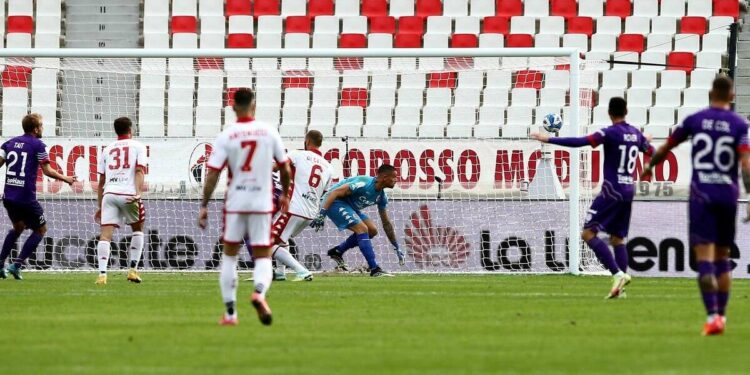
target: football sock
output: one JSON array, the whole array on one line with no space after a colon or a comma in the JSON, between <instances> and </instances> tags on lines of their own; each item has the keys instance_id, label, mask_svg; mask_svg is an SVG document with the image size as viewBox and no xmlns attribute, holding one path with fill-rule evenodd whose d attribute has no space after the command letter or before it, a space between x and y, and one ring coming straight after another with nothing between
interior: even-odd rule
<instances>
[{"instance_id":1,"label":"football sock","mask_svg":"<svg viewBox=\"0 0 750 375\"><path fill-rule=\"evenodd\" d=\"M698 261L698 282L701 292L703 301L707 314L710 316L717 313L718 308L717 293L717 285L716 278L714 274L715 265L711 262L705 261Z\"/></svg>"},{"instance_id":2,"label":"football sock","mask_svg":"<svg viewBox=\"0 0 750 375\"><path fill-rule=\"evenodd\" d=\"M358 237L356 233L350 235L347 239L337 246L337 249L339 253L343 255L346 251L356 246L359 244Z\"/></svg>"},{"instance_id":3,"label":"football sock","mask_svg":"<svg viewBox=\"0 0 750 375\"><path fill-rule=\"evenodd\" d=\"M358 245L360 249L368 264L368 267L372 270L379 268L375 258L375 254L372 246L370 238L368 233L363 233L358 235L357 234Z\"/></svg>"},{"instance_id":4,"label":"football sock","mask_svg":"<svg viewBox=\"0 0 750 375\"><path fill-rule=\"evenodd\" d=\"M731 264L729 260L720 260L714 262L714 273L717 279L721 277L725 274L731 272ZM726 310L726 306L728 303L730 292L729 290L725 291L719 290L717 293L717 302L718 306L717 311L721 316L725 315Z\"/></svg>"},{"instance_id":5,"label":"football sock","mask_svg":"<svg viewBox=\"0 0 750 375\"><path fill-rule=\"evenodd\" d=\"M282 247L278 247L274 253L274 257L277 261L278 269L283 272L283 267L286 266L291 267L295 272L300 273L308 270L296 260L286 248Z\"/></svg>"},{"instance_id":6,"label":"football sock","mask_svg":"<svg viewBox=\"0 0 750 375\"><path fill-rule=\"evenodd\" d=\"M270 287L273 277L272 260L268 257L264 257L260 258L256 258L255 261L254 273L253 278L255 291L265 298L267 292Z\"/></svg>"},{"instance_id":7,"label":"football sock","mask_svg":"<svg viewBox=\"0 0 750 375\"><path fill-rule=\"evenodd\" d=\"M14 262L17 266L21 266L26 259L34 252L39 244L43 238L43 236L36 232L32 232L32 233L26 241L22 247L21 251L18 257Z\"/></svg>"},{"instance_id":8,"label":"football sock","mask_svg":"<svg viewBox=\"0 0 750 375\"><path fill-rule=\"evenodd\" d=\"M628 253L625 244L621 244L614 247L614 252L617 265L620 270L627 273L628 263Z\"/></svg>"},{"instance_id":9,"label":"football sock","mask_svg":"<svg viewBox=\"0 0 750 375\"><path fill-rule=\"evenodd\" d=\"M9 256L12 250L12 249L16 247L19 234L15 230L11 229L6 236L3 244L2 249L0 252L0 266L4 265L6 260Z\"/></svg>"},{"instance_id":10,"label":"football sock","mask_svg":"<svg viewBox=\"0 0 750 375\"><path fill-rule=\"evenodd\" d=\"M144 245L144 232L134 232L131 241L129 251L129 264L130 268L137 269L142 253Z\"/></svg>"},{"instance_id":11,"label":"football sock","mask_svg":"<svg viewBox=\"0 0 750 375\"><path fill-rule=\"evenodd\" d=\"M222 254L219 279L222 298L223 301L227 307L227 315L234 315L234 305L236 300L237 284L237 268L238 256L233 256Z\"/></svg>"},{"instance_id":12,"label":"football sock","mask_svg":"<svg viewBox=\"0 0 750 375\"><path fill-rule=\"evenodd\" d=\"M590 248L592 249L599 260L611 273L613 275L620 271L614 258L612 253L609 248L607 244L596 236L595 236L587 242Z\"/></svg>"},{"instance_id":13,"label":"football sock","mask_svg":"<svg viewBox=\"0 0 750 375\"><path fill-rule=\"evenodd\" d=\"M99 241L97 245L97 250L98 268L101 274L105 274L107 270L108 260L109 262L110 248L110 241Z\"/></svg>"}]
</instances>

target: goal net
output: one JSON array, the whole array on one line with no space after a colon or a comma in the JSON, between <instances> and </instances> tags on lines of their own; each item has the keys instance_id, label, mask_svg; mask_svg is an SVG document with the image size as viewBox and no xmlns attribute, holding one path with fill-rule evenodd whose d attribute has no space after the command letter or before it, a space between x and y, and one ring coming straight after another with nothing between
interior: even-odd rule
<instances>
[{"instance_id":1,"label":"goal net","mask_svg":"<svg viewBox=\"0 0 750 375\"><path fill-rule=\"evenodd\" d=\"M235 89L250 86L257 92L256 119L278 127L288 149L302 148L305 131L315 129L325 134L322 152L333 165L335 181L354 175L374 175L379 165L390 162L399 172L399 182L390 194L388 211L407 257L405 266L401 266L382 230L373 241L379 261L386 270L412 272L594 272L602 269L578 235L587 207L599 181L599 158L596 151L544 147L527 136L539 130L546 114L561 114L564 123L560 135L584 135L589 129L597 75L571 59L572 51L531 49L451 50L440 52L376 51L166 51L156 52L58 50L58 57L15 57L5 54L2 76L2 138L21 134L20 118L32 111L44 117L44 138L54 170L79 176L73 187L39 176L37 190L50 230L27 264L30 269L75 270L95 269L98 227L94 222L97 183L96 160L103 147L114 139L113 119L126 115L138 125L136 137L147 145L150 159L146 176L146 241L142 267L153 270L213 270L219 265L223 177L210 208L210 224L206 232L197 229L196 218L207 159L214 136L235 119L231 106ZM322 232L307 230L293 240L292 252L313 271L328 271L334 267L325 252L349 236L328 222ZM121 227L112 243L111 269L125 268L130 229ZM365 267L361 254L354 248L345 258L351 266ZM252 268L251 257L243 251L240 268ZM364 211L380 225L375 209Z\"/></svg>"}]
</instances>

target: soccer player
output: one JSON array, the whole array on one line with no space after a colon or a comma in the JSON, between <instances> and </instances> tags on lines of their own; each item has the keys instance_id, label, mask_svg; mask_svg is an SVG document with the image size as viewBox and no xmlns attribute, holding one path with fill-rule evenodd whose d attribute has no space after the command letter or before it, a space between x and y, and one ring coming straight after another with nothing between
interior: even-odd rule
<instances>
[{"instance_id":1,"label":"soccer player","mask_svg":"<svg viewBox=\"0 0 750 375\"><path fill-rule=\"evenodd\" d=\"M289 239L295 237L308 226L317 215L320 209L320 201L331 180L331 166L323 157L319 149L322 145L323 134L316 130L310 130L306 135L304 143L304 150L295 150L288 153L288 157L291 163L292 181L291 189L292 193L288 213L275 213L273 228L274 244L273 256L279 264L279 278L285 279L283 267L288 266L296 271L296 281L305 280L309 281L313 279L312 273L297 261L289 252L287 248Z\"/></svg>"},{"instance_id":2,"label":"soccer player","mask_svg":"<svg viewBox=\"0 0 750 375\"><path fill-rule=\"evenodd\" d=\"M317 230L322 229L326 215L341 230L347 229L353 232L345 241L328 251L328 255L336 262L338 269L347 270L347 266L343 259L343 253L357 245L368 263L370 275L374 277L391 276L378 265L371 242L371 238L375 237L378 232L374 222L365 214L361 212L365 208L377 204L382 225L399 258L399 262L403 265L404 259L394 229L387 212L388 198L384 188L394 188L397 178L397 173L393 166L385 164L378 167L377 177L363 176L358 176L345 179L333 186L323 197L323 202L318 216L310 225Z\"/></svg>"},{"instance_id":3,"label":"soccer player","mask_svg":"<svg viewBox=\"0 0 750 375\"><path fill-rule=\"evenodd\" d=\"M13 227L6 235L0 255L0 278L6 279L5 261L16 244L19 237L26 228L31 229L32 233L22 247L19 255L7 269L17 281L22 279L21 268L26 259L34 252L47 231L47 227L43 210L36 198L36 185L38 170L40 166L44 175L71 184L78 180L73 176L66 176L59 173L50 167L49 160L45 145L41 140L43 132L43 124L41 115L33 113L25 116L22 121L22 126L25 134L11 139L4 143L0 148L0 167L6 165L6 176L4 188L3 204Z\"/></svg>"},{"instance_id":4,"label":"soccer player","mask_svg":"<svg viewBox=\"0 0 750 375\"><path fill-rule=\"evenodd\" d=\"M695 253L698 267L698 283L708 317L703 329L703 335L722 334L725 328L725 314L731 286L731 275L730 250L735 238L737 202L739 193L738 180L738 164L741 164L743 181L746 192L750 192L750 144L748 140L748 122L732 111L730 105L734 98L733 84L730 78L720 77L714 80L709 94L710 107L685 118L675 129L665 144L659 148L644 171L644 177L650 176L654 167L664 160L670 150L688 139L692 139L692 161L693 169L689 200L689 222L690 244ZM748 215L745 221L750 220L750 205L747 205Z\"/></svg>"},{"instance_id":5,"label":"soccer player","mask_svg":"<svg viewBox=\"0 0 750 375\"><path fill-rule=\"evenodd\" d=\"M96 285L105 285L107 281L107 269L110 252L110 243L115 229L124 223L130 226L132 230L132 237L128 254L129 262L129 270L127 274L127 280L134 283L142 283L137 270L144 246L144 237L143 228L145 220L145 210L141 198L142 188L144 184L145 169L148 162L146 148L142 143L132 139L132 121L125 116L114 120L114 129L118 139L106 147L100 155L97 165L97 172L99 176L99 184L97 193L98 201L98 208L95 214L95 220L100 224L101 232L97 246L97 254L99 274L96 281Z\"/></svg>"},{"instance_id":6,"label":"soccer player","mask_svg":"<svg viewBox=\"0 0 750 375\"><path fill-rule=\"evenodd\" d=\"M290 170L284 146L277 130L273 127L254 120L255 108L255 93L247 88L240 88L235 94L233 108L237 117L236 124L229 125L218 136L213 144L213 150L207 163L208 168L198 220L198 225L205 230L208 223L208 204L217 184L221 172L226 166L229 171L229 179L224 204L223 252L220 269L220 288L226 311L219 323L223 325L238 325L236 306L237 278L237 256L244 237L249 237L255 262L254 275L254 291L250 299L264 325L270 325L272 321L272 312L266 301L266 294L271 285L273 274L271 258L272 243L271 226L273 208L272 185L273 161L278 165L283 194L279 197L280 213L286 213L289 203Z\"/></svg>"},{"instance_id":7,"label":"soccer player","mask_svg":"<svg viewBox=\"0 0 750 375\"><path fill-rule=\"evenodd\" d=\"M624 121L627 114L627 103L623 98L615 97L610 99L608 110L612 125L584 137L551 137L545 134L532 133L531 137L540 141L568 147L598 146L604 145L603 179L601 191L592 203L581 235L600 261L613 275L613 285L606 299L616 298L622 295L625 286L630 283L631 277L627 273L628 256L624 241L629 231L632 201L634 196L634 173L639 151L649 155L654 151L648 139L636 128ZM614 249L614 257L607 244L596 236L600 230L610 234L610 243Z\"/></svg>"}]
</instances>

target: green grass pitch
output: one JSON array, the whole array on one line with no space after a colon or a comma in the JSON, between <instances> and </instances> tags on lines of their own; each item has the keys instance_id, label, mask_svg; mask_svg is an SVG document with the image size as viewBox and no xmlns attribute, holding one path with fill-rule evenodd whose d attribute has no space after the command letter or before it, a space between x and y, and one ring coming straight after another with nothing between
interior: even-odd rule
<instances>
[{"instance_id":1,"label":"green grass pitch","mask_svg":"<svg viewBox=\"0 0 750 375\"><path fill-rule=\"evenodd\" d=\"M244 280L240 285L239 327L217 326L222 310L216 274L144 274L143 285L125 283L124 274L114 272L105 288L94 286L94 273L26 273L25 281L0 280L2 302L0 351L7 374L350 374L575 373L739 373L747 371L750 330L750 282L737 280L730 304L727 334L720 337L701 337L699 333L704 318L695 279L636 278L628 289L628 299L604 301L610 278L561 276L437 275L400 276L391 279L350 276L318 277L312 283L275 282L268 297L275 315L272 327L261 326L247 300L253 284Z\"/></svg>"}]
</instances>

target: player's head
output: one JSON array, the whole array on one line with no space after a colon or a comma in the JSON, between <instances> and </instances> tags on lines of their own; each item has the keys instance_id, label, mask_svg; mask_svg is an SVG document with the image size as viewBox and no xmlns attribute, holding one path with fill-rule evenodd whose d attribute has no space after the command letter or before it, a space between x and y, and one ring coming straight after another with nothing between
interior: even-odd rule
<instances>
[{"instance_id":1,"label":"player's head","mask_svg":"<svg viewBox=\"0 0 750 375\"><path fill-rule=\"evenodd\" d=\"M132 121L127 117L119 117L114 122L114 128L115 132L119 137L126 136L132 136Z\"/></svg>"},{"instance_id":2,"label":"player's head","mask_svg":"<svg viewBox=\"0 0 750 375\"><path fill-rule=\"evenodd\" d=\"M382 164L378 169L377 176L376 178L382 187L394 188L398 178L396 170L392 165L386 164Z\"/></svg>"},{"instance_id":3,"label":"player's head","mask_svg":"<svg viewBox=\"0 0 750 375\"><path fill-rule=\"evenodd\" d=\"M22 121L22 127L25 134L30 134L38 138L42 138L43 128L42 115L36 113L32 113L25 116Z\"/></svg>"},{"instance_id":4,"label":"player's head","mask_svg":"<svg viewBox=\"0 0 750 375\"><path fill-rule=\"evenodd\" d=\"M323 136L321 132L316 130L311 130L307 132L304 143L305 150L316 149L320 148L323 140Z\"/></svg>"},{"instance_id":5,"label":"player's head","mask_svg":"<svg viewBox=\"0 0 750 375\"><path fill-rule=\"evenodd\" d=\"M735 94L733 87L733 81L729 77L723 76L719 76L713 81L709 96L712 106L727 107L734 99Z\"/></svg>"},{"instance_id":6,"label":"player's head","mask_svg":"<svg viewBox=\"0 0 750 375\"><path fill-rule=\"evenodd\" d=\"M623 121L627 113L627 103L624 98L620 97L612 97L609 102L608 111L609 116L613 123Z\"/></svg>"},{"instance_id":7,"label":"player's head","mask_svg":"<svg viewBox=\"0 0 750 375\"><path fill-rule=\"evenodd\" d=\"M235 92L234 97L234 104L233 108L237 116L237 117L241 117L254 116L255 108L255 93L249 88L240 88Z\"/></svg>"}]
</instances>

